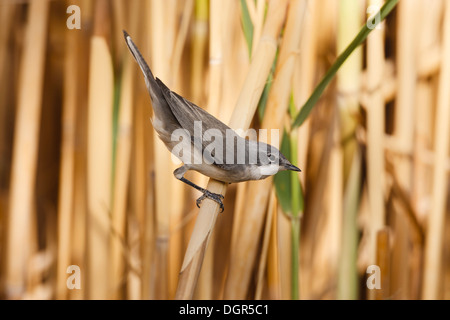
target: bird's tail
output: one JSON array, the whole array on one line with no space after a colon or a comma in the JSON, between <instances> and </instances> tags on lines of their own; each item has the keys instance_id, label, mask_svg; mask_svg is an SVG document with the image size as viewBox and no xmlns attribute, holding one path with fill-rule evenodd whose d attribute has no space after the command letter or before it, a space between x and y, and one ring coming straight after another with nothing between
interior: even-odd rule
<instances>
[{"instance_id":1,"label":"bird's tail","mask_svg":"<svg viewBox=\"0 0 450 320\"><path fill-rule=\"evenodd\" d=\"M178 123L162 93L161 89L153 75L148 65L137 47L132 40L128 33L124 30L123 30L125 41L130 51L144 74L146 85L149 91L151 97L154 114L152 121L154 128L161 136L172 132L179 127Z\"/></svg>"},{"instance_id":2,"label":"bird's tail","mask_svg":"<svg viewBox=\"0 0 450 320\"><path fill-rule=\"evenodd\" d=\"M160 89L151 70L142 55L137 46L135 45L130 36L125 30L123 30L125 41L129 49L136 61L139 65L144 75L146 84L151 96L153 103L155 99L159 100L164 99ZM163 101L159 101L160 103Z\"/></svg>"},{"instance_id":3,"label":"bird's tail","mask_svg":"<svg viewBox=\"0 0 450 320\"><path fill-rule=\"evenodd\" d=\"M155 79L148 65L144 59L137 46L135 45L130 36L125 30L123 30L125 41L129 49L136 61L139 65L145 77L153 80Z\"/></svg>"}]
</instances>

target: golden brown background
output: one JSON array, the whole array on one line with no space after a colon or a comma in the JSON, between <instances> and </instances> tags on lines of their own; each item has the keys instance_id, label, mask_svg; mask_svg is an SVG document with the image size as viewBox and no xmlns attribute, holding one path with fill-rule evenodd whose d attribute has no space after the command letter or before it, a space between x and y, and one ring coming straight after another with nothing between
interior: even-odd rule
<instances>
[{"instance_id":1,"label":"golden brown background","mask_svg":"<svg viewBox=\"0 0 450 320\"><path fill-rule=\"evenodd\" d=\"M173 299L180 269L198 210L194 203L199 194L174 178L170 153L158 140L150 123L151 105L141 72L126 48L121 29L127 30L156 74L166 85L228 123L251 65L264 60L264 43L284 53L278 56L264 118L255 115L251 128L290 129L288 106L291 95L296 109L300 109L330 65L352 40L368 17L366 10L370 4L381 5L381 1L327 0L166 0L26 1L0 0L0 298L12 299ZM301 221L281 211L270 180L229 186L225 201L225 211L220 214L206 253L194 298L203 299L288 299L292 297L291 228L300 222L299 298L304 299L450 299L449 195L450 55L450 1L400 0L398 6L343 66L305 123L290 133L298 140L295 164L303 170L299 176L305 196ZM253 25L251 56L242 26L242 3L246 2ZM369 290L366 285L368 265L380 265L381 290ZM78 5L81 11L81 29L67 29L68 5ZM81 267L81 289L67 289L68 265ZM187 176L204 187L208 179L193 172ZM263 196L255 200L254 195L259 183L266 183ZM269 42L274 31L278 42ZM281 33L271 28L278 23Z\"/></svg>"}]
</instances>

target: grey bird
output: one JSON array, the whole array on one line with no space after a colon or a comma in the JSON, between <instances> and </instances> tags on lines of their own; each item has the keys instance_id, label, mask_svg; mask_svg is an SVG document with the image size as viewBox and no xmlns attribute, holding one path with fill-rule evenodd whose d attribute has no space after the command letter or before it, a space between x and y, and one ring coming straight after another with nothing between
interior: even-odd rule
<instances>
[{"instance_id":1,"label":"grey bird","mask_svg":"<svg viewBox=\"0 0 450 320\"><path fill-rule=\"evenodd\" d=\"M220 205L221 211L224 211L223 195L210 192L183 177L188 170L194 170L216 180L228 183L234 183L252 180L260 180L284 170L302 171L290 163L278 149L266 143L244 139L228 126L201 108L171 90L159 79L154 77L149 67L129 35L123 31L127 46L144 74L146 85L150 94L153 110L152 124L159 137L170 151L182 161L183 165L174 171L174 176L178 179L203 193L196 201L198 208L205 198L212 199ZM213 137L218 143L215 148L211 148ZM174 131L179 133L174 140ZM182 148L183 152L174 152ZM194 161L200 157L201 161Z\"/></svg>"}]
</instances>

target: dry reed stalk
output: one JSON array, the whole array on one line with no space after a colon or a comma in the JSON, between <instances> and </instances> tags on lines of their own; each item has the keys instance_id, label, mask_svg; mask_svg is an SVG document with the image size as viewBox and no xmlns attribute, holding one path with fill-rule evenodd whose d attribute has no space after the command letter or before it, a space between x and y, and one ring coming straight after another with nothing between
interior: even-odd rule
<instances>
[{"instance_id":1,"label":"dry reed stalk","mask_svg":"<svg viewBox=\"0 0 450 320\"><path fill-rule=\"evenodd\" d=\"M192 40L192 59L191 66L192 64L191 81L191 92L192 100L199 105L203 105L204 95L205 59L206 49L208 37L208 0L195 0L195 3Z\"/></svg>"},{"instance_id":2,"label":"dry reed stalk","mask_svg":"<svg viewBox=\"0 0 450 320\"><path fill-rule=\"evenodd\" d=\"M390 285L392 297L390 298L398 300L410 299L410 282L409 280L410 270L409 266L405 268L405 264L410 258L410 247L409 238L410 234L407 221L403 212L404 209L401 205L401 201L397 198L393 198L392 208L394 212L393 218L394 232L394 237L395 235L392 251L392 258L391 281Z\"/></svg>"},{"instance_id":3,"label":"dry reed stalk","mask_svg":"<svg viewBox=\"0 0 450 320\"><path fill-rule=\"evenodd\" d=\"M337 88L340 99L338 99L338 108L340 112L341 132L341 137L345 142L343 146L344 150L344 181L346 181L352 166L353 155L357 146L356 140L354 136L355 129L358 123L359 107L359 102L358 98L361 87L362 57L362 48L358 47L341 67L337 75ZM361 9L361 3L350 0L342 0L339 5L339 15L337 41L337 51L339 55L345 49L359 31L362 24Z\"/></svg>"},{"instance_id":4,"label":"dry reed stalk","mask_svg":"<svg viewBox=\"0 0 450 320\"><path fill-rule=\"evenodd\" d=\"M434 112L430 112L436 104L436 97L438 78L438 74L441 63L441 57L440 38L442 25L443 1L437 1L431 2L420 1L418 10L423 13L418 17L422 20L418 22L422 27L418 31L418 44L417 49L420 54L418 58L417 65L418 80L416 94L416 114L414 127L415 133L415 138L413 160L413 178L411 204L417 219L422 226L426 225L425 222L430 210L430 201L432 189L432 165L426 162L423 156L432 149L433 127L433 116ZM412 248L411 268L412 298L417 299L422 298L424 243L416 241Z\"/></svg>"},{"instance_id":5,"label":"dry reed stalk","mask_svg":"<svg viewBox=\"0 0 450 320\"><path fill-rule=\"evenodd\" d=\"M91 38L88 104L88 146L87 179L88 203L87 238L88 266L87 270L88 282L88 299L103 299L110 298L110 277L109 273L111 225L110 216L111 194L112 136L113 86L113 68L111 56L106 39L106 26L108 22L107 16L109 8L108 1L97 1L95 8L95 15L94 33Z\"/></svg>"},{"instance_id":6,"label":"dry reed stalk","mask_svg":"<svg viewBox=\"0 0 450 320\"><path fill-rule=\"evenodd\" d=\"M154 263L153 278L155 285L154 297L157 299L168 299L169 273L169 240L170 220L172 203L171 198L173 180L171 155L157 135L153 135L153 146L155 177L153 188L155 193L156 217L156 234L155 251L153 259ZM169 39L173 39L174 26L167 21L166 14L173 14L168 12L169 3L156 0L152 0L149 4L149 25L151 33L149 33L151 45L151 58L149 62L152 67L153 73L168 84L171 83L170 58L170 49L173 44L169 44ZM160 31L165 29L165 33Z\"/></svg>"},{"instance_id":7,"label":"dry reed stalk","mask_svg":"<svg viewBox=\"0 0 450 320\"><path fill-rule=\"evenodd\" d=\"M302 40L300 46L300 54L293 78L293 91L294 101L296 106L302 106L309 97L313 89L315 77L317 56L316 55L316 30L315 25L317 22L317 3L314 1L307 1L307 11L305 15L305 20L302 32ZM307 172L307 163L308 145L311 123L309 117L302 126L297 129L298 133L298 163L304 172ZM300 178L303 188L305 187L305 183L306 175L302 174Z\"/></svg>"},{"instance_id":8,"label":"dry reed stalk","mask_svg":"<svg viewBox=\"0 0 450 320\"><path fill-rule=\"evenodd\" d=\"M12 2L6 2L2 3L2 7L0 11L0 19L2 22L2 27L0 31L0 74L4 75L5 73L4 69L7 64L5 63L7 55L8 47L8 40L11 33L12 24L16 9L16 4Z\"/></svg>"},{"instance_id":9,"label":"dry reed stalk","mask_svg":"<svg viewBox=\"0 0 450 320\"><path fill-rule=\"evenodd\" d=\"M169 297L173 298L175 295L178 278L179 269L180 269L182 261L182 255L184 251L184 241L185 235L182 228L178 228L186 219L185 213L187 209L185 205L187 197L185 190L187 186L181 183L174 183L174 194L180 194L179 202L174 206L171 217L171 230L177 230L170 232L169 255L169 264L170 268L169 273ZM191 221L187 219L189 223Z\"/></svg>"},{"instance_id":10,"label":"dry reed stalk","mask_svg":"<svg viewBox=\"0 0 450 320\"><path fill-rule=\"evenodd\" d=\"M324 0L316 3L317 12L320 18L320 23L316 24L316 41L317 49L319 56L323 54L328 55L330 54L330 49L336 42L336 37L337 31L336 29L338 21L337 22L337 17L339 2L334 0ZM329 66L329 62L321 60L325 63L322 71L324 74Z\"/></svg>"},{"instance_id":11,"label":"dry reed stalk","mask_svg":"<svg viewBox=\"0 0 450 320\"><path fill-rule=\"evenodd\" d=\"M439 35L441 28L441 19L443 8L443 1L437 1L430 2L426 1L420 1L419 5L423 14L419 15L422 22L419 23L424 27L419 28L418 48L419 52L424 53L420 60L426 63L417 62L418 73L420 77L417 84L416 101L415 135L413 173L414 178L412 194L413 207L417 213L420 220L423 221L429 211L429 206L427 203L431 193L432 187L432 168L424 160L423 155L432 148L433 114L430 110L430 105L434 103L433 99L436 91L435 85L437 80L437 73L439 70L441 62L441 52ZM438 66L437 70L429 64L430 60L438 61ZM431 76L434 81L429 81Z\"/></svg>"},{"instance_id":12,"label":"dry reed stalk","mask_svg":"<svg viewBox=\"0 0 450 320\"><path fill-rule=\"evenodd\" d=\"M88 203L86 185L87 187L87 154L88 116L87 118L88 107L89 68L87 64L84 68L78 68L77 101L76 119L77 137L75 148L73 210L72 230L76 230L76 232L72 232L71 249L72 263L79 266L83 270L87 270L87 256L86 252L87 244L87 229ZM90 53L90 32L77 33L76 47L78 48L78 61L89 61ZM92 2L88 0L83 0L79 6L89 10L81 10L81 16L82 24L93 25L93 14L90 8ZM78 300L87 298L87 292L86 288L87 281L86 277L81 276L81 290L70 290L69 294L69 298Z\"/></svg>"},{"instance_id":13,"label":"dry reed stalk","mask_svg":"<svg viewBox=\"0 0 450 320\"><path fill-rule=\"evenodd\" d=\"M369 208L368 197L367 184L363 184L361 191L361 196L359 208L358 212L357 221L361 231L361 236L360 243L358 248L357 267L358 273L361 274L365 273L369 264L370 266L369 260L370 262L369 241L368 237L369 233L368 231L370 220L370 213Z\"/></svg>"},{"instance_id":14,"label":"dry reed stalk","mask_svg":"<svg viewBox=\"0 0 450 320\"><path fill-rule=\"evenodd\" d=\"M330 287L335 285L337 273L336 272L339 260L340 248L336 246L336 242L342 246L341 241L342 218L343 204L342 195L344 194L343 187L343 152L340 133L338 112L335 109L332 113L332 120L329 125L328 136L325 141L320 167L327 168L324 170L320 170L316 177L318 182L310 201L313 211L310 213L313 217L318 216L314 224L309 226L316 229L308 236L313 238L314 244L312 245L314 252L311 259L312 270L304 278L317 277L318 281L311 281L310 287L304 284L302 290L307 298L317 298L330 297L331 292ZM307 246L306 238L303 243L303 247ZM317 202L324 203L320 206ZM315 144L314 140L310 143ZM313 169L312 165L309 170ZM341 276L337 279L340 280Z\"/></svg>"},{"instance_id":15,"label":"dry reed stalk","mask_svg":"<svg viewBox=\"0 0 450 320\"><path fill-rule=\"evenodd\" d=\"M319 281L322 277L315 273L324 263L321 257L327 253L323 254L322 235L324 216L324 196L328 175L329 161L333 143L331 131L333 115L331 107L334 103L328 95L321 102L320 100L316 109L325 110L330 116L322 115L318 112L311 120L311 130L315 134L310 136L308 155L308 164L306 174L308 180L312 178L313 183L308 185L306 212L307 217L304 221L302 229L302 253L301 266L303 278L301 293L302 298L311 299L323 296L322 286ZM317 18L315 20L321 23L315 23L316 48L317 56L330 56L330 47L334 48L338 6L339 2L331 0L315 2ZM316 73L324 74L329 65L327 59L319 59L317 63ZM334 94L332 90L330 96Z\"/></svg>"},{"instance_id":16,"label":"dry reed stalk","mask_svg":"<svg viewBox=\"0 0 450 320\"><path fill-rule=\"evenodd\" d=\"M124 263L124 250L123 245L126 241L125 233L126 215L126 205L127 201L131 154L132 113L134 80L133 75L135 69L130 60L126 59L123 65L119 106L118 124L116 154L115 175L112 208L112 226L113 234L111 246L112 262L112 279L113 293L116 298L121 298L121 293L119 290L123 281Z\"/></svg>"},{"instance_id":17,"label":"dry reed stalk","mask_svg":"<svg viewBox=\"0 0 450 320\"><path fill-rule=\"evenodd\" d=\"M141 74L136 71L135 90L135 98L133 124L133 146L130 187L131 201L131 210L128 222L129 232L139 232L139 242L129 234L128 243L130 250L130 261L140 263L140 268L133 264L136 269L140 270L140 274L128 269L128 299L153 299L154 284L151 278L152 262L155 246L155 208L154 204L155 192L153 185L153 176L154 168L153 153L154 131L148 124L153 110L149 106L149 94ZM148 22L142 32L138 27L136 37L144 45L140 46L143 53L150 52L147 48L150 43L150 25ZM137 21L147 21L147 10L140 10ZM147 1L144 6L151 5Z\"/></svg>"},{"instance_id":18,"label":"dry reed stalk","mask_svg":"<svg viewBox=\"0 0 450 320\"><path fill-rule=\"evenodd\" d=\"M218 116L221 105L223 70L223 37L225 31L223 27L223 7L224 9L223 1L219 0L211 0L209 6L210 6L209 23L210 35L209 44L209 92L207 106L209 112L214 115Z\"/></svg>"},{"instance_id":19,"label":"dry reed stalk","mask_svg":"<svg viewBox=\"0 0 450 320\"><path fill-rule=\"evenodd\" d=\"M337 277L338 281L338 288L337 299L347 299L351 297L350 291L345 291L353 289L347 272L349 265L351 268L351 261L344 258L339 259L339 254L343 256L348 249L344 246L348 244L344 238L346 234L342 234L343 221L345 221L343 209L344 181L343 171L344 165L344 158L343 149L341 143L342 138L340 130L339 119L335 118L333 129L333 144L330 155L327 184L325 193L327 205L325 209L326 229L321 233L326 237L327 249L320 250L326 254L326 258L327 263L321 267L321 272L330 282ZM331 265L332 270L329 270ZM343 273L340 272L344 269Z\"/></svg>"},{"instance_id":20,"label":"dry reed stalk","mask_svg":"<svg viewBox=\"0 0 450 320\"><path fill-rule=\"evenodd\" d=\"M0 21L2 21L2 28L0 28L0 82L5 85L0 86L0 154L0 158L7 154L7 143L8 137L6 132L8 116L8 98L10 95L11 91L7 84L6 77L8 73L7 61L9 57L9 49L8 42L12 34L11 29L12 29L16 11L16 4L11 2L4 2L0 11ZM6 176L8 169L6 165L2 165L0 169L0 181L7 177ZM0 212L5 208L1 202L0 204ZM9 79L10 82L13 79Z\"/></svg>"},{"instance_id":21,"label":"dry reed stalk","mask_svg":"<svg viewBox=\"0 0 450 320\"><path fill-rule=\"evenodd\" d=\"M255 2L251 0L245 0L245 1L248 11L250 18L252 24L254 24L256 19L256 9Z\"/></svg>"},{"instance_id":22,"label":"dry reed stalk","mask_svg":"<svg viewBox=\"0 0 450 320\"><path fill-rule=\"evenodd\" d=\"M281 209L277 206L276 211L274 212L268 250L267 263L267 290L268 298L271 299L278 300L282 298L281 293L281 283L280 279L281 275L280 271L279 254L278 244L281 242L278 239L279 234L278 231L278 218L281 216L285 216L281 213Z\"/></svg>"},{"instance_id":23,"label":"dry reed stalk","mask_svg":"<svg viewBox=\"0 0 450 320\"><path fill-rule=\"evenodd\" d=\"M224 299L242 299L246 297L251 274L258 249L259 234L261 234L268 197L271 187L272 179L268 178L261 181L252 181L248 183L247 201L244 206L244 214L241 219L238 234L239 244L231 250L230 265L224 295ZM291 88L292 76L300 41L299 35L302 27L304 7L302 1L291 1L289 7L283 40L280 50L274 80L269 95L264 118L261 127L268 129L282 129L287 110ZM266 141L277 147L277 141ZM269 138L258 137L262 140ZM265 38L263 33L261 39Z\"/></svg>"},{"instance_id":24,"label":"dry reed stalk","mask_svg":"<svg viewBox=\"0 0 450 320\"><path fill-rule=\"evenodd\" d=\"M316 299L322 296L324 291L323 274L323 268L327 266L326 259L328 255L328 244L325 230L326 226L325 204L327 203L326 192L327 181L330 174L328 170L334 143L333 130L328 130L316 133L311 139L309 175L314 177L315 183L310 186L310 195L306 200L308 204L307 210L308 214L308 218L304 223L302 243L303 259L303 267L304 277L307 281L302 282L302 296L307 299ZM331 121L327 121L328 127L332 128L336 125ZM318 145L322 146L320 149Z\"/></svg>"},{"instance_id":25,"label":"dry reed stalk","mask_svg":"<svg viewBox=\"0 0 450 320\"><path fill-rule=\"evenodd\" d=\"M164 41L159 44L164 46L163 50L167 55L165 58L169 60L169 67L164 67L168 73L168 77L166 80L169 87L174 87L174 80L172 64L172 58L177 36L178 22L178 16L179 0L166 0L163 7L164 13L164 23L163 27L165 28L164 37ZM159 33L161 29L158 29ZM154 50L153 46L151 50Z\"/></svg>"},{"instance_id":26,"label":"dry reed stalk","mask_svg":"<svg viewBox=\"0 0 450 320\"><path fill-rule=\"evenodd\" d=\"M111 0L112 16L112 21L113 21L111 30L112 34L113 43L114 59L114 64L115 68L119 67L121 62L123 61L124 53L128 53L123 49L123 33L122 31L127 24L126 22L130 21L134 21L134 19L127 19L130 5L125 5L125 0ZM131 31L128 27L127 29L130 33Z\"/></svg>"},{"instance_id":27,"label":"dry reed stalk","mask_svg":"<svg viewBox=\"0 0 450 320\"><path fill-rule=\"evenodd\" d=\"M417 103L416 108L416 119L415 128L416 134L415 138L413 172L414 180L412 194L412 202L419 219L423 222L429 212L430 206L428 201L431 195L432 185L431 176L432 178L432 167L426 161L424 156L431 149L432 145L433 119L433 114L430 110L430 105L432 105L435 91L434 84L427 79L419 79L417 86L416 99Z\"/></svg>"},{"instance_id":28,"label":"dry reed stalk","mask_svg":"<svg viewBox=\"0 0 450 320\"><path fill-rule=\"evenodd\" d=\"M380 269L381 290L375 290L373 297L376 300L387 300L390 296L390 255L390 235L389 230L385 227L377 232L376 243L376 258L375 260L376 264Z\"/></svg>"},{"instance_id":29,"label":"dry reed stalk","mask_svg":"<svg viewBox=\"0 0 450 320\"><path fill-rule=\"evenodd\" d=\"M413 149L414 137L415 101L416 81L417 77L416 68L416 29L417 25L410 22L416 20L418 12L416 0L400 2L397 9L398 18L397 33L397 78L398 82L395 107L393 136L388 139L394 141L393 157L394 171L399 178L400 187L410 195L412 178L412 164L410 160ZM393 208L395 212L395 218L393 258L391 287L394 299L404 299L410 297L409 268L405 270L404 263L410 259L411 251L407 248L410 234L408 226L404 220L405 213L399 199L393 198Z\"/></svg>"},{"instance_id":30,"label":"dry reed stalk","mask_svg":"<svg viewBox=\"0 0 450 320\"><path fill-rule=\"evenodd\" d=\"M270 0L268 14L261 39L249 70L248 74L232 116L229 123L231 128L248 128L252 119L269 72L275 55L277 46L276 41L283 23L286 11L287 1L280 1ZM205 199L200 210L185 256L181 270L177 292L176 299L187 299L191 298L195 287L205 251L219 211L219 207L217 203L208 199ZM210 179L207 189L215 193L225 194L226 188L226 184Z\"/></svg>"},{"instance_id":31,"label":"dry reed stalk","mask_svg":"<svg viewBox=\"0 0 450 320\"><path fill-rule=\"evenodd\" d=\"M45 48L47 37L47 22L49 6L49 1L32 1L28 10L28 22L26 30L23 55L21 59L18 89L17 108L14 137L10 186L9 207L6 247L6 271L5 289L7 298L19 298L24 294L26 282L25 276L28 265L31 245L35 240L30 238L31 227L30 223L33 211L33 199L36 175L36 171L43 82L44 78Z\"/></svg>"},{"instance_id":32,"label":"dry reed stalk","mask_svg":"<svg viewBox=\"0 0 450 320\"><path fill-rule=\"evenodd\" d=\"M253 32L252 51L252 55L253 55L256 49L256 47L259 42L259 41L264 23L264 17L266 1L264 0L257 0L254 19L252 19L253 23ZM252 1L247 1L247 3L252 3Z\"/></svg>"},{"instance_id":33,"label":"dry reed stalk","mask_svg":"<svg viewBox=\"0 0 450 320\"><path fill-rule=\"evenodd\" d=\"M141 275L137 274L131 270L128 270L128 297L131 299L151 299L153 291L153 283L151 278L152 260L154 252L155 223L154 220L154 195L152 185L151 173L153 169L151 160L152 158L151 153L153 149L153 131L148 129L147 124L151 111L148 105L148 92L145 84L138 80L142 80L141 75L136 72L135 75L139 76L135 82L137 87L141 86L141 89L136 96L133 124L134 131L133 135L133 158L131 190L132 198L132 209L135 219L128 221L129 231L130 262L135 266L134 261L141 262ZM137 230L141 236L139 237L133 237ZM142 292L137 292L140 286ZM140 238L141 242L136 240Z\"/></svg>"},{"instance_id":34,"label":"dry reed stalk","mask_svg":"<svg viewBox=\"0 0 450 320\"><path fill-rule=\"evenodd\" d=\"M190 24L193 9L194 5L194 0L184 0L184 6L182 10L182 15L180 24L179 28L175 42L172 57L172 73L175 78L174 85L174 89L181 88L180 65L182 61L182 57L184 46L185 46Z\"/></svg>"},{"instance_id":35,"label":"dry reed stalk","mask_svg":"<svg viewBox=\"0 0 450 320\"><path fill-rule=\"evenodd\" d=\"M223 119L225 123L230 119L248 73L250 63L249 59L248 48L242 28L241 17L241 13L239 1L224 1L223 6L223 24L227 26L227 30L223 36L223 46L224 56L222 98L222 106L219 111L219 119Z\"/></svg>"},{"instance_id":36,"label":"dry reed stalk","mask_svg":"<svg viewBox=\"0 0 450 320\"><path fill-rule=\"evenodd\" d=\"M381 89L384 73L384 68L380 67L384 65L384 30L376 30L368 36L367 43L367 72L366 83L368 94L368 103L366 107L367 113L367 152L368 190L370 213L370 221L368 225L370 257L368 263L373 265L377 256L377 239L379 232L385 225L384 180L384 149L383 144L385 132L385 102ZM383 4L384 0L371 0L370 4L380 8ZM372 290L369 292L377 292Z\"/></svg>"},{"instance_id":37,"label":"dry reed stalk","mask_svg":"<svg viewBox=\"0 0 450 320\"><path fill-rule=\"evenodd\" d=\"M145 278L141 276L143 269L142 261L145 256L141 254L140 237L142 233L140 230L140 225L135 219L127 219L127 242L131 245L127 248L125 257L127 264L127 272L125 280L126 282L126 299L131 300L140 300L149 298L148 289L144 289L144 282Z\"/></svg>"},{"instance_id":38,"label":"dry reed stalk","mask_svg":"<svg viewBox=\"0 0 450 320\"><path fill-rule=\"evenodd\" d=\"M66 299L68 292L66 283L67 279L66 269L71 263L71 246L72 234L71 235L74 194L74 185L76 120L77 92L79 79L77 71L78 67L77 53L74 49L77 44L77 34L69 31L66 35L66 48L64 66L64 89L62 124L61 164L60 169L58 209L58 247L56 297L59 299Z\"/></svg>"},{"instance_id":39,"label":"dry reed stalk","mask_svg":"<svg viewBox=\"0 0 450 320\"><path fill-rule=\"evenodd\" d=\"M409 199L409 195L401 188L397 174L393 170L393 166L391 162L387 162L386 168L389 175L392 179L389 186L389 198L396 201L391 201L396 211L404 215L405 218L410 231L410 241L412 245L410 249L414 249L414 247L421 247L423 243L424 235L422 228L417 219L416 215L412 206ZM414 261L414 257L410 259Z\"/></svg>"},{"instance_id":40,"label":"dry reed stalk","mask_svg":"<svg viewBox=\"0 0 450 320\"><path fill-rule=\"evenodd\" d=\"M194 299L203 300L209 300L213 299L214 271L214 267L215 235L213 234L210 240L209 245L205 250L205 254L203 260L201 272L199 274L198 281L194 297Z\"/></svg>"},{"instance_id":41,"label":"dry reed stalk","mask_svg":"<svg viewBox=\"0 0 450 320\"><path fill-rule=\"evenodd\" d=\"M128 190L130 175L130 169L132 146L134 90L134 66L128 58L123 59L120 90L119 111L117 125L117 137L116 145L113 199L112 202L112 233L113 235L111 244L112 264L112 280L113 296L116 300L122 297L122 285L124 282L125 261L126 257L125 246L126 242L126 225ZM121 14L117 14L115 30L121 35L122 33L120 29L124 27L124 21L129 21L127 28L134 35L138 27L139 7L137 2L131 2L129 12L129 18L127 19ZM117 48L118 54L123 57L123 53L127 50L123 44L123 40L120 39L121 47ZM116 10L120 10L123 5L122 0L115 0L114 5Z\"/></svg>"},{"instance_id":42,"label":"dry reed stalk","mask_svg":"<svg viewBox=\"0 0 450 320\"><path fill-rule=\"evenodd\" d=\"M347 185L345 190L343 206L343 214L342 243L338 290L338 294L339 298L350 299L358 299L358 285L357 262L358 231L357 222L357 215L359 204L361 180L361 167L362 157L360 149L356 149L352 163L352 167L349 174Z\"/></svg>"},{"instance_id":43,"label":"dry reed stalk","mask_svg":"<svg viewBox=\"0 0 450 320\"><path fill-rule=\"evenodd\" d=\"M442 255L444 242L444 231L446 207L448 184L446 168L446 162L448 158L449 150L449 142L450 132L448 124L450 117L450 95L448 89L450 85L450 6L446 1L445 6L442 51L443 49L441 70L439 77L439 86L437 96L437 105L435 123L434 142L435 156L434 161L432 205L429 217L426 238L425 257L425 261L422 298L427 299L437 299L441 297L441 287L442 263L443 259Z\"/></svg>"},{"instance_id":44,"label":"dry reed stalk","mask_svg":"<svg viewBox=\"0 0 450 320\"><path fill-rule=\"evenodd\" d=\"M14 33L11 31L17 21L16 16L18 5L12 3L3 3L0 12L0 21L2 21L2 27L0 30L0 83L3 83L0 87L0 158L2 159L0 167L0 219L6 217L7 213L7 203L9 194L7 188L10 177L11 165L11 147L12 143L11 134L12 124L7 125L10 120L10 116L13 112L14 108L14 102L15 93L13 89L17 81L17 68L13 67L18 64L15 64L13 58L15 56L12 49L17 46L8 46L9 41L12 39ZM0 250L0 256L5 257L5 245ZM1 236L4 240L6 239L4 235L7 229L4 228ZM1 266L2 270L5 270L4 258ZM4 283L1 281L0 286ZM14 28L15 32L18 29ZM7 65L6 61L10 62Z\"/></svg>"},{"instance_id":45,"label":"dry reed stalk","mask_svg":"<svg viewBox=\"0 0 450 320\"><path fill-rule=\"evenodd\" d=\"M291 299L291 265L292 261L291 246L291 222L289 217L285 214L283 212L281 208L278 208L277 217L277 231L276 229L277 236L276 240L277 248L279 279L279 291L280 299L284 299L287 300Z\"/></svg>"},{"instance_id":46,"label":"dry reed stalk","mask_svg":"<svg viewBox=\"0 0 450 320\"><path fill-rule=\"evenodd\" d=\"M357 180L361 169L358 165L359 159L357 142L355 138L355 131L358 124L359 106L359 94L361 90L362 56L362 48L357 48L337 73L337 92L342 97L338 100L340 135L343 151L343 175L341 183L345 184L345 199L343 204L342 229L342 238L339 269L337 295L339 299L357 299L356 260L355 256L357 248L356 210L358 199L357 195L353 196L352 184L359 184L358 180L353 182L350 178ZM361 4L356 5L352 0L345 0L340 2L337 42L337 53L342 52L358 32L362 24L361 13ZM349 198L356 203L348 203Z\"/></svg>"},{"instance_id":47,"label":"dry reed stalk","mask_svg":"<svg viewBox=\"0 0 450 320\"><path fill-rule=\"evenodd\" d=\"M233 224L239 225L241 224L240 220L243 213L243 207L245 203L246 199L247 188L248 184L246 183L242 183L237 185L237 188L234 208L233 217ZM236 228L232 228L231 239L231 247L235 246L238 239L238 229Z\"/></svg>"},{"instance_id":48,"label":"dry reed stalk","mask_svg":"<svg viewBox=\"0 0 450 320\"><path fill-rule=\"evenodd\" d=\"M411 162L408 157L413 152L414 134L415 104L415 97L414 93L416 89L416 33L416 24L410 22L416 20L417 16L417 0L410 1L401 1L398 6L397 12L398 16L397 43L397 51L398 87L396 99L394 126L394 134L393 138L396 143L396 147L398 154L396 158L395 170L399 173L401 185L403 189L410 191L411 181Z\"/></svg>"},{"instance_id":49,"label":"dry reed stalk","mask_svg":"<svg viewBox=\"0 0 450 320\"><path fill-rule=\"evenodd\" d=\"M394 224L396 228L399 224L402 228L396 236L399 240L394 242L394 257L392 282L394 297L399 298L417 299L419 295L422 255L424 238L422 229L419 223L406 191L401 188L397 175L391 162L387 162L386 169L392 179L390 187L390 199L389 203L392 203L392 208L396 215L400 215L400 217L395 217ZM402 270L396 266L401 261L406 261L407 259L409 268Z\"/></svg>"},{"instance_id":50,"label":"dry reed stalk","mask_svg":"<svg viewBox=\"0 0 450 320\"><path fill-rule=\"evenodd\" d=\"M217 233L213 233L210 238L208 246L205 251L203 259L202 268L199 274L197 285L193 299L204 300L209 300L213 299L214 271L215 261L214 261L216 238ZM198 180L193 181L200 181L200 185L207 185L207 177L203 176L199 174L196 174ZM192 232L193 224L190 225L192 226L191 230ZM177 266L179 271L179 266Z\"/></svg>"},{"instance_id":51,"label":"dry reed stalk","mask_svg":"<svg viewBox=\"0 0 450 320\"><path fill-rule=\"evenodd\" d=\"M130 210L127 216L127 246L131 253L135 247L139 247L145 243L145 232L150 232L151 228L147 231L147 226L142 218L146 210L145 193L146 179L145 172L145 163L144 124L142 120L143 109L138 108L140 107L145 108L144 104L139 104L144 100L139 98L144 95L138 95L136 89L135 92L135 105L133 108L133 121L131 165L130 176ZM142 252L141 276L136 275L127 268L127 299L134 299L136 287L135 283L143 281L140 290L140 296L144 299L150 299L149 277L150 273L149 262L152 250L150 246L149 249ZM130 233L132 230L134 234L138 233L141 237L141 241L135 242L135 238ZM135 81L135 89L139 86L139 81ZM141 224L137 228L134 224ZM138 278L136 282L135 278Z\"/></svg>"},{"instance_id":52,"label":"dry reed stalk","mask_svg":"<svg viewBox=\"0 0 450 320\"><path fill-rule=\"evenodd\" d=\"M268 261L268 250L272 232L273 231L272 224L275 216L275 213L278 208L276 198L273 188L269 196L269 200L267 210L266 218L264 228L262 245L261 246L261 254L259 258L258 268L257 269L255 299L260 301L262 298L262 293L264 285L265 285L264 276L266 272L266 268Z\"/></svg>"}]
</instances>

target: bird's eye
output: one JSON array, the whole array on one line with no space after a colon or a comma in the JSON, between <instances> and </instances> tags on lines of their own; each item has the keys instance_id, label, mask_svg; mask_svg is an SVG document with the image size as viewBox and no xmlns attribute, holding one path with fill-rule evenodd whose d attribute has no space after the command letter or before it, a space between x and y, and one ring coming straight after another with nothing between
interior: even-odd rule
<instances>
[{"instance_id":1,"label":"bird's eye","mask_svg":"<svg viewBox=\"0 0 450 320\"><path fill-rule=\"evenodd\" d=\"M276 159L275 155L274 155L270 153L268 153L268 158L271 163L273 163L277 160Z\"/></svg>"}]
</instances>

